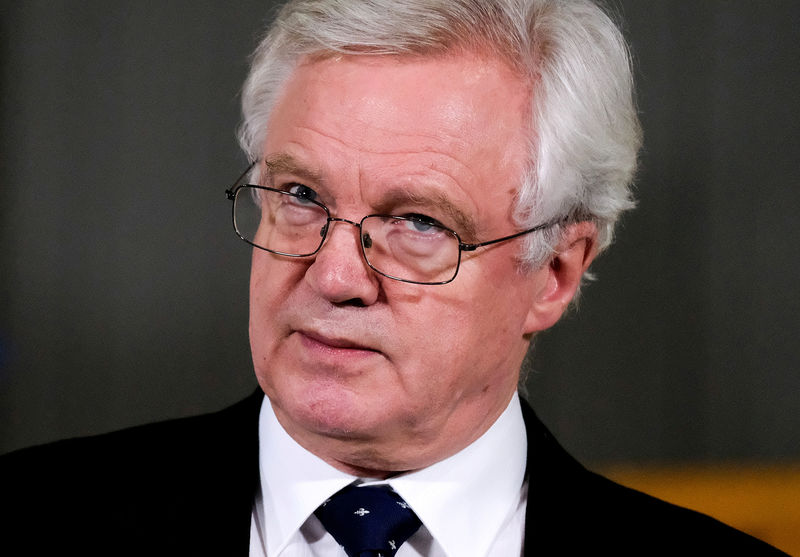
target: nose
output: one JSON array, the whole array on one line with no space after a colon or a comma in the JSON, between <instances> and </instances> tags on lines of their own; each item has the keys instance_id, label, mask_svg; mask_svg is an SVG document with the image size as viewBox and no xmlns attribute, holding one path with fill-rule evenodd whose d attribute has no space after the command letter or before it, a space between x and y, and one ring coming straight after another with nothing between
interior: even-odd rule
<instances>
[{"instance_id":1,"label":"nose","mask_svg":"<svg viewBox=\"0 0 800 557\"><path fill-rule=\"evenodd\" d=\"M371 305L377 300L380 286L378 277L367 265L360 247L360 223L340 218L331 218L327 225L328 229L324 244L306 271L305 278L314 290L322 297L332 303L340 304L347 303L359 305ZM353 226L342 226L348 224Z\"/></svg>"}]
</instances>

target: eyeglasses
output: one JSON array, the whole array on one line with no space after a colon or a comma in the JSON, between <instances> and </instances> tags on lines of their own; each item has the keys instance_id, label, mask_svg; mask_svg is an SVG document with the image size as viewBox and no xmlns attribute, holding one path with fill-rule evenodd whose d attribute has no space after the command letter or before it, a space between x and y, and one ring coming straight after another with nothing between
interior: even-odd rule
<instances>
[{"instance_id":1,"label":"eyeglasses","mask_svg":"<svg viewBox=\"0 0 800 557\"><path fill-rule=\"evenodd\" d=\"M235 232L244 241L256 247L278 255L289 257L310 257L320 251L333 223L346 223L359 228L361 252L368 266L378 273L391 279L414 284L433 285L446 284L454 280L459 270L462 252L474 251L478 248L507 241L552 226L553 223L544 224L504 237L479 243L463 243L456 232L423 215L367 215L358 222L331 216L328 208L302 191L287 191L264 186L240 183L251 169L251 165L225 194L233 202L232 216Z\"/></svg>"}]
</instances>

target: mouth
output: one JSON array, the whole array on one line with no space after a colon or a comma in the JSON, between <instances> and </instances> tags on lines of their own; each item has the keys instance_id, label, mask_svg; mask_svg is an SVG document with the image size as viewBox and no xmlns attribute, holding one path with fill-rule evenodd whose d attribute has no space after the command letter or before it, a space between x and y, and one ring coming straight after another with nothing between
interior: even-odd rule
<instances>
[{"instance_id":1,"label":"mouth","mask_svg":"<svg viewBox=\"0 0 800 557\"><path fill-rule=\"evenodd\" d=\"M300 343L307 349L320 355L343 356L353 357L371 355L381 353L377 350L350 339L338 337L331 337L317 332L304 330L299 330L294 332L299 336Z\"/></svg>"}]
</instances>

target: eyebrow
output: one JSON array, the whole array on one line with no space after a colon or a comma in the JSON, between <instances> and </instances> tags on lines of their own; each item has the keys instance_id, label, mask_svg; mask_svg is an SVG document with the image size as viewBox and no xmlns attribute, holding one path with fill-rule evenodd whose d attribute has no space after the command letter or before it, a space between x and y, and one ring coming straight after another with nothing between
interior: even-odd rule
<instances>
[{"instance_id":1,"label":"eyebrow","mask_svg":"<svg viewBox=\"0 0 800 557\"><path fill-rule=\"evenodd\" d=\"M289 154L279 154L268 158L264 160L267 174L284 173L294 175L298 177L315 183L319 183L323 181L320 173L313 170L302 164Z\"/></svg>"},{"instance_id":2,"label":"eyebrow","mask_svg":"<svg viewBox=\"0 0 800 557\"><path fill-rule=\"evenodd\" d=\"M382 205L393 205L406 203L418 206L435 207L444 212L457 223L459 236L463 235L471 240L475 240L476 230L474 222L470 217L451 201L445 193L431 188L426 188L421 192L405 188L396 187L383 195L381 201Z\"/></svg>"}]
</instances>

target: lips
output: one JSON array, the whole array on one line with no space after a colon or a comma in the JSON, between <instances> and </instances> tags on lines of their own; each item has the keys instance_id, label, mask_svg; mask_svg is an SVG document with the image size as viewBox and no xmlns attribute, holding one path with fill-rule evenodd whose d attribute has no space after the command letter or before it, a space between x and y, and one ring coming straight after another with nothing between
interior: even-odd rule
<instances>
[{"instance_id":1,"label":"lips","mask_svg":"<svg viewBox=\"0 0 800 557\"><path fill-rule=\"evenodd\" d=\"M302 330L297 331L300 336L303 343L317 348L338 351L369 352L375 353L379 351L346 338L328 336L314 331Z\"/></svg>"}]
</instances>

